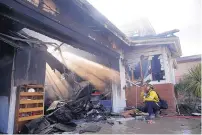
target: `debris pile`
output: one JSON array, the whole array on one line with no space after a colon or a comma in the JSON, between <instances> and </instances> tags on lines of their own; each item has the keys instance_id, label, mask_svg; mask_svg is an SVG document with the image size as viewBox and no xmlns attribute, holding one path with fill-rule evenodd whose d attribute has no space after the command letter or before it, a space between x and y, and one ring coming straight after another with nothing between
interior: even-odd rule
<instances>
[{"instance_id":1,"label":"debris pile","mask_svg":"<svg viewBox=\"0 0 202 135\"><path fill-rule=\"evenodd\" d=\"M187 104L178 104L180 114L182 115L189 116L193 115L194 116L201 116L201 106L196 106L195 104L195 106Z\"/></svg>"},{"instance_id":2,"label":"debris pile","mask_svg":"<svg viewBox=\"0 0 202 135\"><path fill-rule=\"evenodd\" d=\"M143 116L147 116L148 114L149 113L145 113L137 109L130 109L132 110L127 110L122 113L122 116L126 118L131 117Z\"/></svg>"},{"instance_id":3,"label":"debris pile","mask_svg":"<svg viewBox=\"0 0 202 135\"><path fill-rule=\"evenodd\" d=\"M88 85L85 85L85 87L82 87L73 97L70 101L54 101L50 106L47 111L48 111L47 115L44 116L38 119L33 120L25 125L21 131L20 132L20 133L27 134L49 134L56 133L71 132L75 130L77 125L76 124L72 122L72 120L76 120L83 119L87 122L93 121L97 122L102 120L106 120L107 117L110 112L106 111L105 107L103 106L98 102L93 102L89 99L91 99L91 91L92 90L88 89Z\"/></svg>"}]
</instances>

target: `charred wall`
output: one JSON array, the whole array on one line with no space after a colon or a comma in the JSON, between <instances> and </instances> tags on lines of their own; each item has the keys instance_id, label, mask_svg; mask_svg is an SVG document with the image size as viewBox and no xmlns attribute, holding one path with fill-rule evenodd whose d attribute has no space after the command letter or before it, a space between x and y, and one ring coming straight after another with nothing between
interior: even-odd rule
<instances>
[{"instance_id":1,"label":"charred wall","mask_svg":"<svg viewBox=\"0 0 202 135\"><path fill-rule=\"evenodd\" d=\"M11 77L12 67L12 63L10 63L4 66L5 67L0 68L0 86L1 90L0 92L0 96L9 96L10 91L9 93L9 91L11 86Z\"/></svg>"},{"instance_id":2,"label":"charred wall","mask_svg":"<svg viewBox=\"0 0 202 135\"><path fill-rule=\"evenodd\" d=\"M8 45L3 42L0 42L0 96L9 96L9 92L11 85L11 80L12 64L14 52L14 48Z\"/></svg>"},{"instance_id":3,"label":"charred wall","mask_svg":"<svg viewBox=\"0 0 202 135\"><path fill-rule=\"evenodd\" d=\"M13 62L14 48L8 45L3 42L0 41L0 121L1 119L0 126L0 131L1 133L5 133L7 132L8 120L8 114L9 100L11 89L11 82L12 66Z\"/></svg>"},{"instance_id":4,"label":"charred wall","mask_svg":"<svg viewBox=\"0 0 202 135\"><path fill-rule=\"evenodd\" d=\"M28 48L24 50L19 50L16 52L15 61L15 66L14 81L14 85L16 86L24 84L40 84L44 85L45 79L46 62L44 56L44 52L39 50L35 48Z\"/></svg>"}]
</instances>

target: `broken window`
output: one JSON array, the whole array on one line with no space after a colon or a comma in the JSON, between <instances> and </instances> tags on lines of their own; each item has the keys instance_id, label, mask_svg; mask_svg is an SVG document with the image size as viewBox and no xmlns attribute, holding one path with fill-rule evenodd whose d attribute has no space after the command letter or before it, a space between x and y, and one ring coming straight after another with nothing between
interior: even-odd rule
<instances>
[{"instance_id":1,"label":"broken window","mask_svg":"<svg viewBox=\"0 0 202 135\"><path fill-rule=\"evenodd\" d=\"M146 59L142 60L141 64L142 62L142 74L144 78L148 76L149 72L149 64L150 62L147 57ZM140 63L139 61L138 63L135 67L134 74L134 78L136 79L140 79L141 78Z\"/></svg>"},{"instance_id":2,"label":"broken window","mask_svg":"<svg viewBox=\"0 0 202 135\"><path fill-rule=\"evenodd\" d=\"M164 78L165 75L165 72L163 68L162 63L163 62L161 58L163 56L159 55L154 55L151 62L151 68L152 76L152 80L155 81L165 80L165 76Z\"/></svg>"},{"instance_id":3,"label":"broken window","mask_svg":"<svg viewBox=\"0 0 202 135\"><path fill-rule=\"evenodd\" d=\"M151 59L148 57L144 58L141 63L142 63L140 66L140 61L136 64L134 70L132 72L131 78L134 78L134 80L140 80L141 78L141 73L142 75L143 76L145 81L148 80L156 81L165 80L165 72L162 64L163 62L162 57L163 56L159 54L157 55L150 56L151 58ZM142 72L141 69L141 65L142 67Z\"/></svg>"}]
</instances>

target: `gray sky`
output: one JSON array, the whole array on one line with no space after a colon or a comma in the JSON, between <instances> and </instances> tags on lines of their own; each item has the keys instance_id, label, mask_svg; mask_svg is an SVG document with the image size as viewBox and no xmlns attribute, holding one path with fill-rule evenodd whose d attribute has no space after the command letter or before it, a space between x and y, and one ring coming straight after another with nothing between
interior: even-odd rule
<instances>
[{"instance_id":1,"label":"gray sky","mask_svg":"<svg viewBox=\"0 0 202 135\"><path fill-rule=\"evenodd\" d=\"M201 54L202 46L202 23L201 19L202 13L201 4L202 4L201 0L87 0L105 16L115 25L120 28L125 24L129 23L138 19L141 17L145 17L149 19L156 32L158 33L173 29L180 29L180 32L176 35L180 37L180 39L182 50L184 56L189 55Z\"/></svg>"}]
</instances>

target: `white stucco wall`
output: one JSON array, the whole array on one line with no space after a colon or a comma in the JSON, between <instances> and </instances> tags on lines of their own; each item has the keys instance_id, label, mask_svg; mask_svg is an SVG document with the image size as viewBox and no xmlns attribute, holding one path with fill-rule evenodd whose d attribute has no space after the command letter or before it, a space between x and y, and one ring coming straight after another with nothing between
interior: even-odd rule
<instances>
[{"instance_id":1,"label":"white stucco wall","mask_svg":"<svg viewBox=\"0 0 202 135\"><path fill-rule=\"evenodd\" d=\"M124 60L124 55L122 54L119 60L119 64L120 74L121 88L120 86L121 92L121 98L119 99L120 109L123 110L124 110L124 109L126 106L126 102L125 91L124 87L126 86L126 81L125 70L125 66L122 60L123 58Z\"/></svg>"},{"instance_id":2,"label":"white stucco wall","mask_svg":"<svg viewBox=\"0 0 202 135\"><path fill-rule=\"evenodd\" d=\"M125 59L126 59L130 69L130 67L133 68L140 60L140 56L143 55L146 57L149 57L150 60L154 54L155 55L161 54L160 61L162 65L161 69L165 71L165 80L161 80L160 82L156 81L151 81L151 84L171 83L175 83L175 79L173 64L174 59L172 57L169 49L165 46L154 46L150 47L147 47L135 48L126 53L125 54Z\"/></svg>"},{"instance_id":3,"label":"white stucco wall","mask_svg":"<svg viewBox=\"0 0 202 135\"><path fill-rule=\"evenodd\" d=\"M10 101L9 112L8 116L9 114L8 122L8 126L7 133L9 134L13 134L14 129L15 117L15 110L16 100L16 96L17 92L16 94L17 88L18 87L13 87L11 90Z\"/></svg>"},{"instance_id":4,"label":"white stucco wall","mask_svg":"<svg viewBox=\"0 0 202 135\"><path fill-rule=\"evenodd\" d=\"M167 83L171 83L175 84L175 77L174 66L174 62L175 58L173 58L170 51L167 47L163 47L162 50L163 50L164 58L166 74L166 81Z\"/></svg>"},{"instance_id":5,"label":"white stucco wall","mask_svg":"<svg viewBox=\"0 0 202 135\"><path fill-rule=\"evenodd\" d=\"M112 100L113 104L113 112L119 112L123 111L126 106L126 105L125 89L124 88L126 84L125 69L125 67L122 61L122 60L124 57L122 52L120 59L119 60L119 64L120 80L120 84L114 83L112 83L112 96L113 102Z\"/></svg>"}]
</instances>

